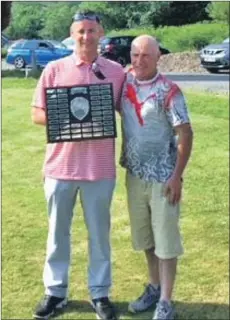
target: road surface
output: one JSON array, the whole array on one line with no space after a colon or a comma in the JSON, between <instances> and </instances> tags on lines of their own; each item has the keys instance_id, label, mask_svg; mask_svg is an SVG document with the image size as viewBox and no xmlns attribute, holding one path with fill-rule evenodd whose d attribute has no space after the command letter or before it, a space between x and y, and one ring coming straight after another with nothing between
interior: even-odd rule
<instances>
[{"instance_id":1,"label":"road surface","mask_svg":"<svg viewBox=\"0 0 230 320\"><path fill-rule=\"evenodd\" d=\"M229 86L230 74L225 73L225 74L221 73L217 74L211 74L183 73L171 73L165 73L165 75L170 79L178 84L182 89L186 89L190 88L191 89L200 90L208 92L218 92L226 94L230 93L229 92ZM14 69L14 66L7 64L3 59L2 64L2 70L13 69Z\"/></svg>"},{"instance_id":2,"label":"road surface","mask_svg":"<svg viewBox=\"0 0 230 320\"><path fill-rule=\"evenodd\" d=\"M226 74L221 73L217 74L206 74L184 73L165 73L165 75L173 81L177 83L180 87L184 89L189 88L193 89L206 91L211 92L218 92L227 94L229 93L230 79L230 74Z\"/></svg>"}]
</instances>

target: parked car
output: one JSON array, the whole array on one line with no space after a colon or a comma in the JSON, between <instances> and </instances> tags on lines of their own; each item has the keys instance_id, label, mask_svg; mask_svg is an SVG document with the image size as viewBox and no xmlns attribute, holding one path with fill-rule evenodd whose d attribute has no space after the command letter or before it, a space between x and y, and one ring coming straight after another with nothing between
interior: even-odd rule
<instances>
[{"instance_id":1,"label":"parked car","mask_svg":"<svg viewBox=\"0 0 230 320\"><path fill-rule=\"evenodd\" d=\"M100 39L98 49L98 53L103 56L109 59L119 62L124 67L131 62L130 58L130 54L131 44L135 37L136 36L107 36ZM170 53L170 51L162 46L160 43L160 48L161 54L166 54Z\"/></svg>"},{"instance_id":2,"label":"parked car","mask_svg":"<svg viewBox=\"0 0 230 320\"><path fill-rule=\"evenodd\" d=\"M223 70L225 70L230 69L230 59L229 38L227 38L220 44L212 44L205 47L201 50L200 55L201 65L207 70L212 73L215 73L222 69Z\"/></svg>"},{"instance_id":3,"label":"parked car","mask_svg":"<svg viewBox=\"0 0 230 320\"><path fill-rule=\"evenodd\" d=\"M48 62L70 55L73 51L68 49L60 42L52 40L18 40L11 45L8 49L8 53L6 59L6 63L14 65L16 69L21 69L27 66L32 64L32 53L34 50L35 56L36 65L40 67L44 67Z\"/></svg>"},{"instance_id":4,"label":"parked car","mask_svg":"<svg viewBox=\"0 0 230 320\"><path fill-rule=\"evenodd\" d=\"M76 44L75 40L70 37L67 38L62 41L62 45L63 43L68 49L73 50L75 49L76 45Z\"/></svg>"}]
</instances>

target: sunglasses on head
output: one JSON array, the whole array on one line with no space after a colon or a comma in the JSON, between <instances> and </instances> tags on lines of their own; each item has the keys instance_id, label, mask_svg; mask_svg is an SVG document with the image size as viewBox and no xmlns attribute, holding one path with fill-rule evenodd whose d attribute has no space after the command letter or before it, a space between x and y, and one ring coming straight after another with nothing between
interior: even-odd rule
<instances>
[{"instance_id":1,"label":"sunglasses on head","mask_svg":"<svg viewBox=\"0 0 230 320\"><path fill-rule=\"evenodd\" d=\"M103 80L106 78L102 72L100 70L97 64L95 63L97 62L93 62L92 66L92 70L94 74L98 79Z\"/></svg>"},{"instance_id":2,"label":"sunglasses on head","mask_svg":"<svg viewBox=\"0 0 230 320\"><path fill-rule=\"evenodd\" d=\"M80 13L76 13L73 17L73 23L75 20L75 22L84 20L97 21L95 22L100 23L100 18L95 14Z\"/></svg>"}]
</instances>

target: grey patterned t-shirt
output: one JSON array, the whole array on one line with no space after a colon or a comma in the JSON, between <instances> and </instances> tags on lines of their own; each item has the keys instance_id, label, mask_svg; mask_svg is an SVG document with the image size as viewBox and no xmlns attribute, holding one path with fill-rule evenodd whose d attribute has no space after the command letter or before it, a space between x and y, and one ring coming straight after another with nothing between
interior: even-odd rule
<instances>
[{"instance_id":1,"label":"grey patterned t-shirt","mask_svg":"<svg viewBox=\"0 0 230 320\"><path fill-rule=\"evenodd\" d=\"M121 109L123 138L122 149L120 164L129 170L131 174L140 178L146 181L155 182L166 182L172 174L175 166L177 154L177 143L174 128L179 125L190 122L184 97L178 86L159 73L151 81L137 81L131 72L128 71L126 80L123 88Z\"/></svg>"}]
</instances>

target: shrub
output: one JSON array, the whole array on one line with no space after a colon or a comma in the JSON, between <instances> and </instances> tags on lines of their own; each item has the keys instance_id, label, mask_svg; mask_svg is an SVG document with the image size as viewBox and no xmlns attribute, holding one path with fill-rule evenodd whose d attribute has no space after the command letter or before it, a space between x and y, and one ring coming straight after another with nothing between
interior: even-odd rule
<instances>
[{"instance_id":1,"label":"shrub","mask_svg":"<svg viewBox=\"0 0 230 320\"><path fill-rule=\"evenodd\" d=\"M229 23L230 21L230 13L229 2L224 2L220 1L222 2L212 2L207 6L206 10L211 18L216 21L220 21L225 23Z\"/></svg>"},{"instance_id":2,"label":"shrub","mask_svg":"<svg viewBox=\"0 0 230 320\"><path fill-rule=\"evenodd\" d=\"M182 26L178 28L174 27L162 28L164 30L155 30L157 35L159 32L159 37L164 44L166 46L173 51L179 52L182 51L195 51L199 50L203 47L208 44L222 42L228 35L228 25L223 24L219 23L198 23L198 24Z\"/></svg>"},{"instance_id":3,"label":"shrub","mask_svg":"<svg viewBox=\"0 0 230 320\"><path fill-rule=\"evenodd\" d=\"M193 51L199 50L203 47L208 44L215 43L219 43L228 37L229 31L229 25L222 23L211 23L206 21L203 23L199 23L191 25L180 26L180 27L171 26L154 29L155 28L145 28L125 29L117 31L116 30L109 33L108 35L132 35L137 36L143 34L148 34L154 36L159 39L163 46L167 48L172 52Z\"/></svg>"},{"instance_id":4,"label":"shrub","mask_svg":"<svg viewBox=\"0 0 230 320\"><path fill-rule=\"evenodd\" d=\"M1 58L5 58L7 54L7 49L5 48L1 48Z\"/></svg>"},{"instance_id":5,"label":"shrub","mask_svg":"<svg viewBox=\"0 0 230 320\"><path fill-rule=\"evenodd\" d=\"M25 78L25 73L23 71L17 70L2 70L1 77L4 78L8 77L11 78Z\"/></svg>"},{"instance_id":6,"label":"shrub","mask_svg":"<svg viewBox=\"0 0 230 320\"><path fill-rule=\"evenodd\" d=\"M26 75L24 70L18 70L12 69L14 70L2 70L1 77L4 78L26 78ZM38 79L41 75L42 70L37 70L33 72L31 69L27 77L29 78L33 78Z\"/></svg>"}]
</instances>

